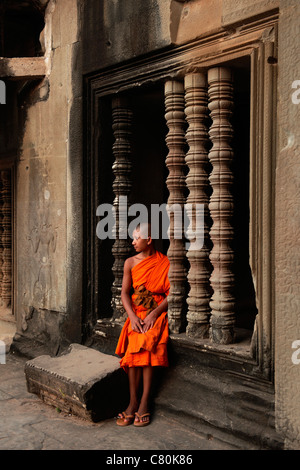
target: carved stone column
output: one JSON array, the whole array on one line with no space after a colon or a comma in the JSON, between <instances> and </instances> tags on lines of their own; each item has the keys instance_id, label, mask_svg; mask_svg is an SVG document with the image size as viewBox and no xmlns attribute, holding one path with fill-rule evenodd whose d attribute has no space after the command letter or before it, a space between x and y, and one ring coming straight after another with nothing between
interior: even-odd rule
<instances>
[{"instance_id":1,"label":"carved stone column","mask_svg":"<svg viewBox=\"0 0 300 470\"><path fill-rule=\"evenodd\" d=\"M2 232L1 236L2 254L2 264L1 268L2 272L1 291L1 305L6 308L11 306L11 287L12 265L12 237L11 228L12 224L11 215L11 175L10 170L3 170L0 174L2 189L1 193L3 204L1 208L2 216Z\"/></svg>"},{"instance_id":2,"label":"carved stone column","mask_svg":"<svg viewBox=\"0 0 300 470\"><path fill-rule=\"evenodd\" d=\"M170 211L170 243L168 253L168 257L170 261L169 278L171 286L168 298L168 314L170 331L174 333L179 333L183 326L183 319L185 303L186 287L186 253L183 229L183 223L177 222L183 213L183 207L185 203L185 192L186 188L185 177L185 125L184 102L184 85L181 81L170 80L165 83L165 115L166 121L169 131L166 138L167 147L169 151L166 159L166 163L169 173L166 182L169 192L168 205L170 209L174 208L176 212Z\"/></svg>"},{"instance_id":3,"label":"carved stone column","mask_svg":"<svg viewBox=\"0 0 300 470\"><path fill-rule=\"evenodd\" d=\"M131 146L132 112L126 97L117 96L112 103L113 130L115 139L113 146L113 152L115 159L112 169L114 174L113 190L115 195L113 205L115 209L116 221L116 228L115 241L113 245L112 252L114 258L114 262L112 270L114 275L114 281L112 287L112 297L113 319L123 322L126 318L126 313L121 301L121 293L123 274L123 270L125 259L130 255L131 249L131 243L128 238L127 231L127 212L128 206L126 202L132 186L131 181L131 171L132 167L131 160Z\"/></svg>"},{"instance_id":4,"label":"carved stone column","mask_svg":"<svg viewBox=\"0 0 300 470\"><path fill-rule=\"evenodd\" d=\"M233 229L231 223L234 205L231 190L233 179L233 175L230 167L233 156L231 142L233 135L233 131L230 121L233 105L233 96L232 73L229 68L218 67L208 70L208 79L209 109L211 114L212 124L209 133L213 145L209 153L209 158L212 165L212 172L210 176L210 180L213 192L209 204L210 212L213 223L210 234L213 245L210 256L213 269L211 277L211 284L214 292L210 304L212 310L211 315L211 337L214 342L222 344L233 343L235 319L233 290L234 284L234 278L232 267L234 255L231 245L233 237Z\"/></svg>"},{"instance_id":5,"label":"carved stone column","mask_svg":"<svg viewBox=\"0 0 300 470\"><path fill-rule=\"evenodd\" d=\"M1 171L0 174L0 306L3 306L2 301L2 287L3 273L2 268L4 260L3 261L4 248L2 242L3 226L2 219L3 221L3 216L2 209L4 201L3 200L3 184L1 178Z\"/></svg>"},{"instance_id":6,"label":"carved stone column","mask_svg":"<svg viewBox=\"0 0 300 470\"><path fill-rule=\"evenodd\" d=\"M197 238L203 238L203 245L198 247L195 242L191 244L187 254L190 266L188 276L190 289L187 301L188 306L187 319L188 323L186 332L188 336L204 338L208 336L210 309L209 303L211 295L210 279L209 242L207 219L209 198L208 191L208 138L207 123L208 115L207 82L206 73L192 73L185 76L185 84L186 118L189 125L186 135L189 148L186 158L186 163L189 169L186 181L189 192L187 203L192 205L194 212L189 224L193 223ZM204 227L202 221L195 219L195 213L196 205L203 205L204 219ZM197 227L200 221L202 226Z\"/></svg>"}]
</instances>

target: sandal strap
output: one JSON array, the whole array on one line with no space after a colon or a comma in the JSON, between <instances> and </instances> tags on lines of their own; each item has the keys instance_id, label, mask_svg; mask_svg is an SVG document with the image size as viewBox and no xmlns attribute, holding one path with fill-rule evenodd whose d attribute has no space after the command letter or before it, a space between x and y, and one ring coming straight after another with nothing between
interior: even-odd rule
<instances>
[{"instance_id":1,"label":"sandal strap","mask_svg":"<svg viewBox=\"0 0 300 470\"><path fill-rule=\"evenodd\" d=\"M146 416L150 416L150 413L146 413L142 415L140 415L140 414L136 412L135 415L136 415L140 418L142 418Z\"/></svg>"},{"instance_id":2,"label":"sandal strap","mask_svg":"<svg viewBox=\"0 0 300 470\"><path fill-rule=\"evenodd\" d=\"M120 417L124 419L134 418L134 415L128 415L124 412L126 411L124 411L120 413Z\"/></svg>"}]
</instances>

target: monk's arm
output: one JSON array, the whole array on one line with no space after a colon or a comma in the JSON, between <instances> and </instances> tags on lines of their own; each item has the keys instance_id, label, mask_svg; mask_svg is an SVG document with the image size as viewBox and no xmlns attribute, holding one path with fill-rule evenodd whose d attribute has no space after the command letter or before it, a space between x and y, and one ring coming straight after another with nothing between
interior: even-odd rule
<instances>
[{"instance_id":1,"label":"monk's arm","mask_svg":"<svg viewBox=\"0 0 300 470\"><path fill-rule=\"evenodd\" d=\"M142 332L142 325L141 320L135 313L132 308L130 293L131 288L132 284L131 269L130 259L127 259L124 264L124 268L122 285L121 296L122 303L127 313L131 323L131 326L134 331L138 330L138 331Z\"/></svg>"}]
</instances>

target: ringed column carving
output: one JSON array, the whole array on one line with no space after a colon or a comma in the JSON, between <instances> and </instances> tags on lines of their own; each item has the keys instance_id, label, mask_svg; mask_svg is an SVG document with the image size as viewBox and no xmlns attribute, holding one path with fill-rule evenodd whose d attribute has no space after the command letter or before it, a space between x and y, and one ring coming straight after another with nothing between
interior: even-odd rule
<instances>
[{"instance_id":1,"label":"ringed column carving","mask_svg":"<svg viewBox=\"0 0 300 470\"><path fill-rule=\"evenodd\" d=\"M126 259L131 253L131 243L128 238L127 227L128 197L132 189L131 172L132 168L131 157L132 113L127 98L120 96L116 96L112 102L112 115L113 121L112 125L115 141L113 145L113 152L115 159L112 168L114 176L113 189L115 197L113 203L115 211L115 240L112 249L114 260L112 269L114 277L114 281L112 287L112 297L113 319L122 322L126 320L126 313L121 300L121 293L124 263Z\"/></svg>"},{"instance_id":2,"label":"ringed column carving","mask_svg":"<svg viewBox=\"0 0 300 470\"><path fill-rule=\"evenodd\" d=\"M210 255L213 271L211 277L211 285L214 291L210 302L211 310L211 340L220 344L228 344L233 342L234 338L235 315L234 308L235 304L233 295L234 277L232 269L234 255L231 245L233 238L233 229L231 223L234 205L233 198L231 191L233 180L231 165L233 154L231 143L233 131L230 121L233 107L233 82L231 69L216 66L208 71L208 81L209 109L211 114L212 124L209 133L213 145L209 153L209 158L212 165L212 171L210 177L212 192L209 205L210 213L213 223L211 228L210 235L213 245Z\"/></svg>"},{"instance_id":3,"label":"ringed column carving","mask_svg":"<svg viewBox=\"0 0 300 470\"><path fill-rule=\"evenodd\" d=\"M203 338L208 337L209 332L210 300L211 295L210 278L211 270L209 257L208 210L209 197L208 192L208 131L207 127L208 111L207 82L206 73L192 73L185 76L185 108L186 118L189 125L186 136L189 147L185 160L189 171L186 178L186 182L189 192L187 203L192 205L193 211L190 221L196 231L196 241L190 245L187 255L190 266L188 274L188 280L190 289L187 301L188 306L187 319L188 323L186 332L188 336ZM204 218L200 220L196 213L197 205L202 205Z\"/></svg>"},{"instance_id":4,"label":"ringed column carving","mask_svg":"<svg viewBox=\"0 0 300 470\"><path fill-rule=\"evenodd\" d=\"M168 204L170 220L169 235L170 243L167 255L170 261L169 278L171 287L168 299L168 314L170 331L174 333L178 333L182 330L185 312L186 280L187 269L186 268L186 254L183 225L183 212L185 201L185 193L186 189L185 176L185 148L186 144L185 137L184 91L184 87L183 82L172 80L165 82L165 115L167 126L169 130L166 139L168 150L168 154L166 160L166 165L169 171L166 182L169 193Z\"/></svg>"},{"instance_id":5,"label":"ringed column carving","mask_svg":"<svg viewBox=\"0 0 300 470\"><path fill-rule=\"evenodd\" d=\"M1 178L1 171L0 174L0 306L4 306L2 304L2 285L3 273L2 268L4 260L3 259L4 248L2 243L3 225L2 221L3 219L2 206L3 208L3 184Z\"/></svg>"},{"instance_id":6,"label":"ringed column carving","mask_svg":"<svg viewBox=\"0 0 300 470\"><path fill-rule=\"evenodd\" d=\"M11 216L11 175L10 170L3 170L1 172L2 192L1 190L3 204L1 208L2 216L2 232L1 236L2 252L2 273L1 303L3 307L7 308L11 306L11 288L12 266L12 231L11 227L12 223Z\"/></svg>"}]
</instances>

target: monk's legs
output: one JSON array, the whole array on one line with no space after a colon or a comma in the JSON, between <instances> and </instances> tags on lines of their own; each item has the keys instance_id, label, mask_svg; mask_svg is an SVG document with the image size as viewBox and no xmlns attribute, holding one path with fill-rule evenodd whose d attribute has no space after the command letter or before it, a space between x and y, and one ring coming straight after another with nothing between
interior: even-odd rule
<instances>
[{"instance_id":1,"label":"monk's legs","mask_svg":"<svg viewBox=\"0 0 300 470\"><path fill-rule=\"evenodd\" d=\"M153 376L153 366L146 366L144 367L130 367L128 370L129 387L130 397L130 401L128 406L125 412L128 415L133 415L137 411L140 416L144 414L149 412L151 393L152 382ZM139 388L142 377L143 379L143 390L142 395L139 401ZM149 421L149 416L141 417L142 422ZM122 418L125 422L131 419ZM136 417L136 421L140 421L138 417Z\"/></svg>"},{"instance_id":2,"label":"monk's legs","mask_svg":"<svg viewBox=\"0 0 300 470\"><path fill-rule=\"evenodd\" d=\"M151 366L146 366L142 368L143 370L143 391L138 410L139 415L142 415L149 412L150 403L151 391L153 375L153 367ZM141 421L147 421L149 420L149 416L148 416L141 418Z\"/></svg>"},{"instance_id":3,"label":"monk's legs","mask_svg":"<svg viewBox=\"0 0 300 470\"><path fill-rule=\"evenodd\" d=\"M127 415L132 415L137 411L139 404L139 399L138 395L139 387L142 375L142 368L140 367L130 367L128 370L129 387L130 399L129 405L125 411Z\"/></svg>"}]
</instances>

